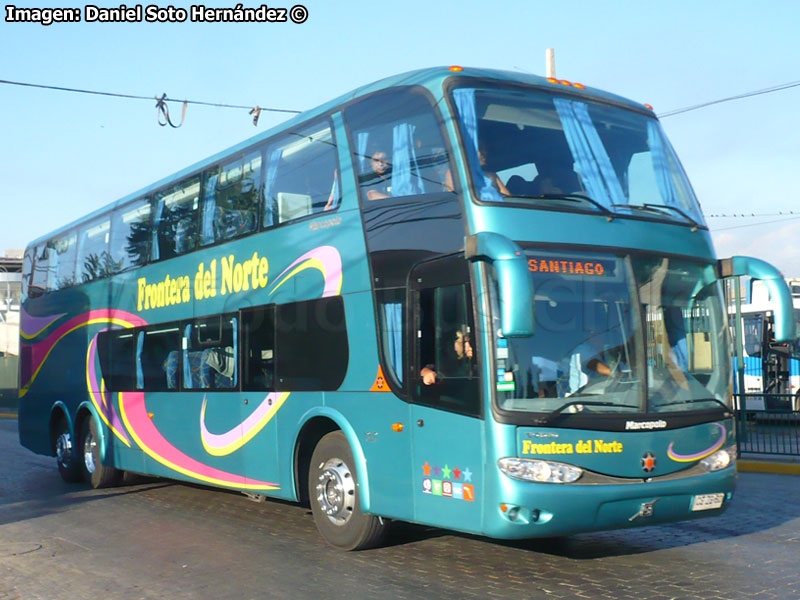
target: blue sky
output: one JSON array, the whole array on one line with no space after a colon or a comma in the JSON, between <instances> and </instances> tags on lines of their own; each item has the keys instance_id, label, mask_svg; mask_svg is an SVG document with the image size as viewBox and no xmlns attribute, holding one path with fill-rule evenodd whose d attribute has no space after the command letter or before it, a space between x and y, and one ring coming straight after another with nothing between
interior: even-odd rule
<instances>
[{"instance_id":1,"label":"blue sky","mask_svg":"<svg viewBox=\"0 0 800 600\"><path fill-rule=\"evenodd\" d=\"M604 2L482 2L470 0L383 2L305 0L310 16L304 24L94 23L39 25L0 22L0 79L146 96L160 95L221 103L307 109L378 78L426 66L460 64L545 74L545 48L555 48L557 75L654 105L656 113L800 80L800 46L797 42L800 2L790 0L759 3L738 1ZM158 127L153 103L0 85L0 209L0 249L21 248L30 240L284 120L286 115L264 113L256 129L245 110L190 106L183 128ZM663 119L663 124L685 166L706 214L800 212L800 191L795 181L800 171L800 86L787 90L713 106ZM788 275L800 276L800 215L748 219L708 218L719 255L748 254L771 261ZM80 7L86 4L18 2L19 7ZM236 2L218 2L206 6L233 7Z\"/></svg>"}]
</instances>

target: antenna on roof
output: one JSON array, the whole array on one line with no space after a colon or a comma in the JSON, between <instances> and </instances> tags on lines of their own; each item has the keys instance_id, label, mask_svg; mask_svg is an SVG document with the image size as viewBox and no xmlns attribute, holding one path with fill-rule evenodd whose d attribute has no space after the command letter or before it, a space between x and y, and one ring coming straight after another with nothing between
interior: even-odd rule
<instances>
[{"instance_id":1,"label":"antenna on roof","mask_svg":"<svg viewBox=\"0 0 800 600\"><path fill-rule=\"evenodd\" d=\"M551 78L555 78L556 76L555 67L554 48L546 48L546 77Z\"/></svg>"}]
</instances>

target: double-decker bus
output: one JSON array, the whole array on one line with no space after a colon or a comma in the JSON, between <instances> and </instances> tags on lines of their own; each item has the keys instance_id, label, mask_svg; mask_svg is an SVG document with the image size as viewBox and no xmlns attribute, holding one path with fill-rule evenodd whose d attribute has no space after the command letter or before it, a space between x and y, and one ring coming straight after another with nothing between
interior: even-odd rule
<instances>
[{"instance_id":1,"label":"double-decker bus","mask_svg":"<svg viewBox=\"0 0 800 600\"><path fill-rule=\"evenodd\" d=\"M377 545L391 520L421 523L499 538L529 538L660 523L722 513L731 500L736 476L729 333L720 282L723 277L750 275L762 278L773 290L776 339L794 338L789 292L776 270L761 261L739 257L717 262L698 201L651 108L580 84L509 72L451 67L415 71L367 85L169 177L31 243L25 253L19 434L24 446L55 457L62 477L99 487L116 484L125 472L149 474L308 503L323 538L343 549Z\"/></svg>"},{"instance_id":2,"label":"double-decker bus","mask_svg":"<svg viewBox=\"0 0 800 600\"><path fill-rule=\"evenodd\" d=\"M743 342L742 348L743 360L741 381L738 377L734 379L734 393L739 393L740 385L744 394L740 408L751 410L786 410L794 412L800 411L800 339L794 343L776 342L774 332L774 317L768 291L761 281L753 279L748 287L747 302L740 305L738 313L741 317L740 329ZM800 280L788 278L787 283L791 289L796 323L800 323ZM730 307L729 312L732 316L737 312L735 307Z\"/></svg>"}]
</instances>

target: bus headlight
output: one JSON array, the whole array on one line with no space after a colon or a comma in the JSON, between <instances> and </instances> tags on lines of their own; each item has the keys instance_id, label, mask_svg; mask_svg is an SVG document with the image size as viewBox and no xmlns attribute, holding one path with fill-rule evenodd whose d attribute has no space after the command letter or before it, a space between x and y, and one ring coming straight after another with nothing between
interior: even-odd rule
<instances>
[{"instance_id":1,"label":"bus headlight","mask_svg":"<svg viewBox=\"0 0 800 600\"><path fill-rule=\"evenodd\" d=\"M498 464L501 471L510 477L521 480L552 483L572 483L581 477L583 470L575 466L559 462L509 457L499 459Z\"/></svg>"},{"instance_id":2,"label":"bus headlight","mask_svg":"<svg viewBox=\"0 0 800 600\"><path fill-rule=\"evenodd\" d=\"M721 449L700 461L700 465L709 472L717 471L725 468L735 463L736 459L736 446L729 446L731 447Z\"/></svg>"}]
</instances>

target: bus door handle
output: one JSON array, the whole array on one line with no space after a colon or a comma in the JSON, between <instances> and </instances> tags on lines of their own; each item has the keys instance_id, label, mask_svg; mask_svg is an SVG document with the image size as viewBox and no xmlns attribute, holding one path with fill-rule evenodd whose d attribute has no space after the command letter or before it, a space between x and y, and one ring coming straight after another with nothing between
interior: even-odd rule
<instances>
[{"instance_id":1,"label":"bus door handle","mask_svg":"<svg viewBox=\"0 0 800 600\"><path fill-rule=\"evenodd\" d=\"M423 427L424 425L424 421L423 419L419 419L417 420L417 424L419 427Z\"/></svg>"}]
</instances>

